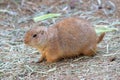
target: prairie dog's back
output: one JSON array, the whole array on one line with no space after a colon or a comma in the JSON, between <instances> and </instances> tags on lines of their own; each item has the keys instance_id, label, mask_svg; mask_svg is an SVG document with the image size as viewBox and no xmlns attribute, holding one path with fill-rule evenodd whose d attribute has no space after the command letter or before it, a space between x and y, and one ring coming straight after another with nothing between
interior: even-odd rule
<instances>
[{"instance_id":1,"label":"prairie dog's back","mask_svg":"<svg viewBox=\"0 0 120 80\"><path fill-rule=\"evenodd\" d=\"M71 53L71 55L76 53L77 55L80 51L82 54L82 50L83 50L91 45L96 45L97 43L96 38L97 40L97 37L95 31L92 26L89 22L83 19L75 18L69 18L65 19L54 26L55 27L57 28L57 33L59 40L58 38L59 45L62 51L66 54L68 53L70 55Z\"/></svg>"}]
</instances>

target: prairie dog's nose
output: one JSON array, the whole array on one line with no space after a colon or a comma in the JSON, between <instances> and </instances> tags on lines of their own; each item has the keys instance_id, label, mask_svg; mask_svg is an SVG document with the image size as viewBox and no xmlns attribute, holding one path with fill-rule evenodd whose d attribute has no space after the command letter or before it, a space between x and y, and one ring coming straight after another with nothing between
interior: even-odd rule
<instances>
[{"instance_id":1,"label":"prairie dog's nose","mask_svg":"<svg viewBox=\"0 0 120 80\"><path fill-rule=\"evenodd\" d=\"M26 44L30 43L29 42L25 37L24 42Z\"/></svg>"}]
</instances>

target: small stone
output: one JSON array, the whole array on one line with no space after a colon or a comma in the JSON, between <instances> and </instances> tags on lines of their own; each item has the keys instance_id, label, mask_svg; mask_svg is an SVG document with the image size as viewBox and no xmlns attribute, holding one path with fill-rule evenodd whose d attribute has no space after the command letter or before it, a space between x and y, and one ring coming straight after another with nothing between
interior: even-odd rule
<instances>
[{"instance_id":1,"label":"small stone","mask_svg":"<svg viewBox=\"0 0 120 80\"><path fill-rule=\"evenodd\" d=\"M116 60L116 57L112 57L108 60L110 60L110 62L112 62Z\"/></svg>"}]
</instances>

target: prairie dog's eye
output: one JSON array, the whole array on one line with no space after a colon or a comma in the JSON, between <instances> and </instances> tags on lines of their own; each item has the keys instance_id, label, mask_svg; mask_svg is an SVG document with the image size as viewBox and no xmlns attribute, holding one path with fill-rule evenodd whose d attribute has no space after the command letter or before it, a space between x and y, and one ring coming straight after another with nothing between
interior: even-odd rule
<instances>
[{"instance_id":1,"label":"prairie dog's eye","mask_svg":"<svg viewBox=\"0 0 120 80\"><path fill-rule=\"evenodd\" d=\"M33 37L34 38L38 35L36 34L34 34Z\"/></svg>"}]
</instances>

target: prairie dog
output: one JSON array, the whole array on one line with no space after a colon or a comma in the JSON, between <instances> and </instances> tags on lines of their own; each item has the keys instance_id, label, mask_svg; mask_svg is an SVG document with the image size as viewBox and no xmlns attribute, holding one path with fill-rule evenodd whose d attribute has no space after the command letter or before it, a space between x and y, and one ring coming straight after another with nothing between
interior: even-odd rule
<instances>
[{"instance_id":1,"label":"prairie dog","mask_svg":"<svg viewBox=\"0 0 120 80\"><path fill-rule=\"evenodd\" d=\"M38 62L40 62L44 60L44 59L48 61L46 62L55 62L63 58L70 58L72 57L82 55L80 54L87 56L92 56L96 54L97 45L103 38L105 34L106 33L103 33L98 37L95 31L95 30L92 25L88 21L83 19L70 17L70 18L63 19L63 20L48 28L43 26L41 27L35 27L26 32L24 40L24 43L28 45L38 49L38 50L42 55Z\"/></svg>"}]
</instances>

